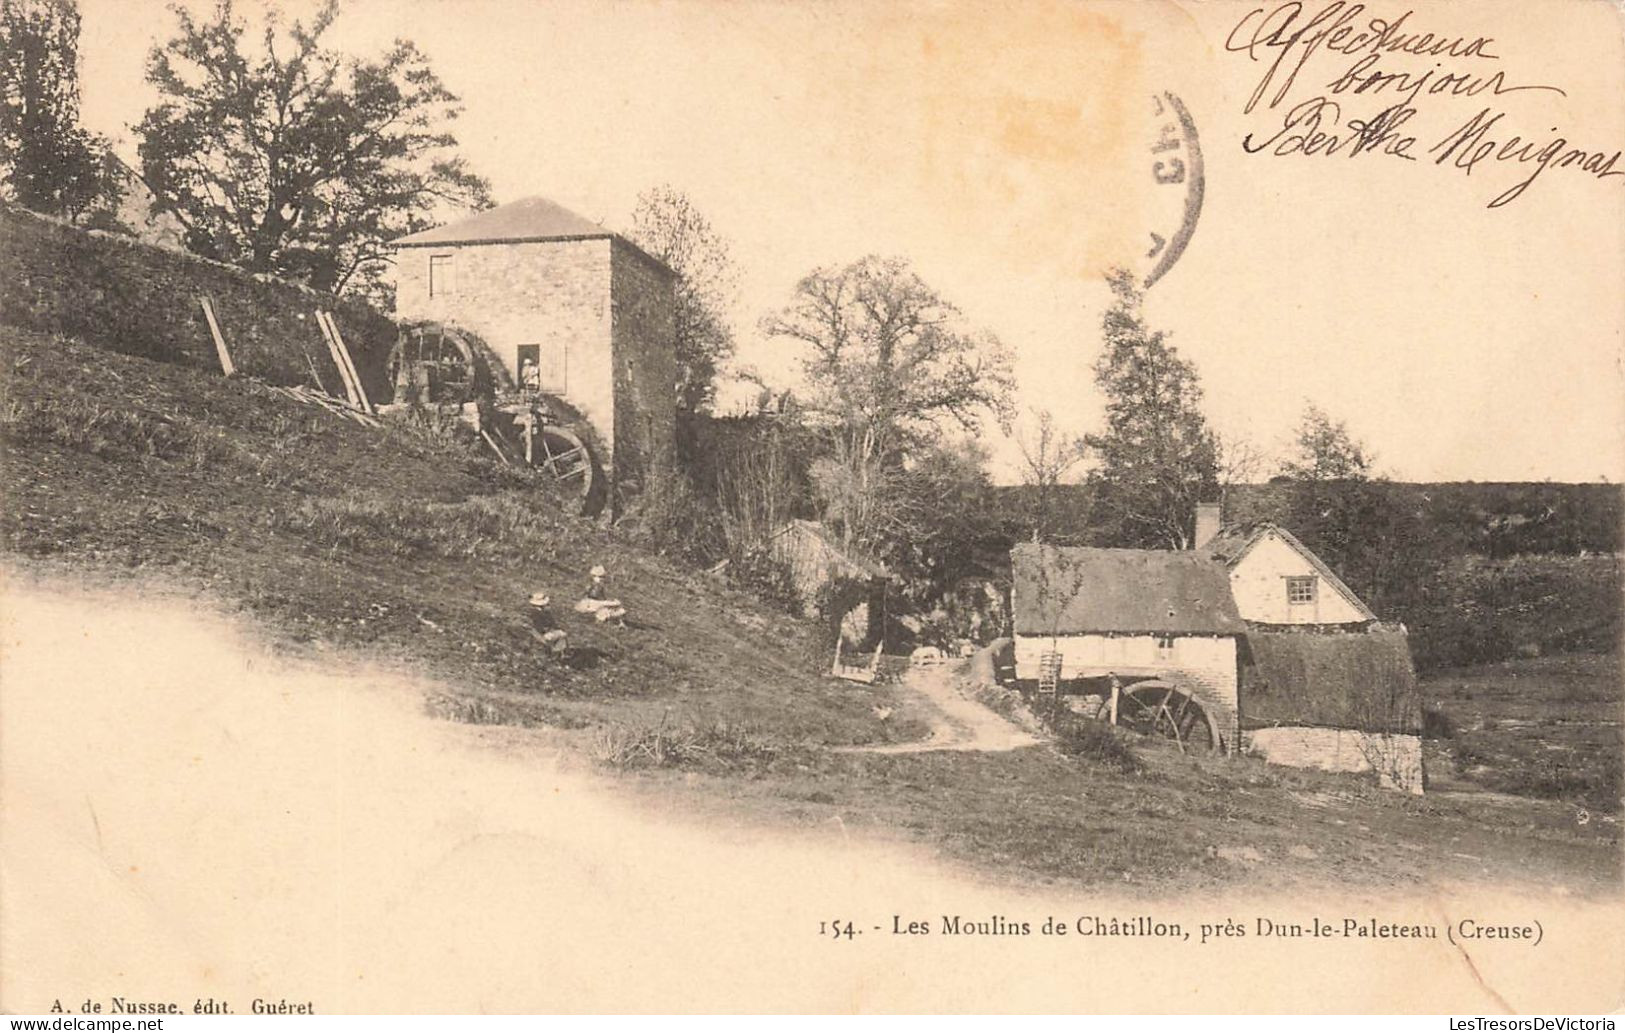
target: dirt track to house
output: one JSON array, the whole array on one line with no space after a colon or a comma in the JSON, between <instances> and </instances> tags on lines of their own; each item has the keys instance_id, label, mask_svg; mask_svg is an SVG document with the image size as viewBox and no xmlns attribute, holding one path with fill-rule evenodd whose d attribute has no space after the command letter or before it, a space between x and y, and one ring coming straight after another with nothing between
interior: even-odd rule
<instances>
[{"instance_id":1,"label":"dirt track to house","mask_svg":"<svg viewBox=\"0 0 1625 1033\"><path fill-rule=\"evenodd\" d=\"M961 689L964 664L940 664L925 666L910 666L904 678L904 685L918 694L931 708L932 733L926 739L915 742L848 748L844 751L888 754L904 754L943 750L970 751L1006 751L1038 744L1041 740L979 703L967 697Z\"/></svg>"},{"instance_id":2,"label":"dirt track to house","mask_svg":"<svg viewBox=\"0 0 1625 1033\"><path fill-rule=\"evenodd\" d=\"M281 657L251 623L181 599L144 598L128 590L0 585L0 658L4 672L0 748L0 1010L30 1015L112 994L191 1005L200 996L231 1000L241 1014L255 997L311 1002L318 1012L785 1010L972 1007L977 997L904 984L874 985L862 951L833 952L818 926L838 913L881 920L893 906L928 912L934 896L982 908L1011 907L1010 899L933 868L919 850L824 834L689 823L633 805L600 778L523 729L478 727L433 720L422 712L425 682L335 657L329 663ZM1017 975L1015 955L988 967L989 980ZM801 956L791 980L782 959Z\"/></svg>"},{"instance_id":3,"label":"dirt track to house","mask_svg":"<svg viewBox=\"0 0 1625 1033\"><path fill-rule=\"evenodd\" d=\"M697 823L666 799L643 806L522 729L452 725L423 715L424 682L346 660L287 660L250 623L189 602L81 586L8 584L0 600L0 1011L28 1014L115 994L141 1001L229 1000L241 1014L255 997L312 1004L317 1012L788 1011L1245 1010L1259 985L1272 985L1272 1008L1484 1011L1495 1002L1454 954L1422 944L1351 943L1310 974L1281 985L1281 965L1299 966L1300 944L1204 946L1198 941L1129 938L1111 943L1109 961L1123 973L1166 967L1189 976L1149 1003L1131 980L1055 981L1048 972L1107 956L1085 936L942 936L945 915L1040 922L1047 916L1142 914L1148 904L1110 891L992 885L940 864L930 853L826 821L813 827L751 825L720 811ZM1617 956L1619 907L1527 891L1497 903L1497 915L1540 915L1560 949L1475 952L1477 971L1520 1009L1602 1011L1614 997L1572 959ZM956 722L945 742L1014 745L1020 737L956 693L950 669L936 668L917 681ZM1216 915L1297 914L1286 902L1172 896L1152 904L1159 918L1192 928ZM1415 919L1454 907L1440 892L1406 903L1384 895L1316 900L1327 912ZM938 936L894 936L894 916L931 921ZM852 938L831 937L830 921L853 922ZM1018 755L956 758L992 764Z\"/></svg>"}]
</instances>

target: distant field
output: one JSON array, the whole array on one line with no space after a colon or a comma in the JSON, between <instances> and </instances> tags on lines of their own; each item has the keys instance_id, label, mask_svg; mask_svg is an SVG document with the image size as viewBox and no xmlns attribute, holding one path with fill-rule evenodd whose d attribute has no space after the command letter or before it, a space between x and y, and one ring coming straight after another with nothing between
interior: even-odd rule
<instances>
[{"instance_id":1,"label":"distant field","mask_svg":"<svg viewBox=\"0 0 1625 1033\"><path fill-rule=\"evenodd\" d=\"M1454 725L1453 735L1428 743L1430 776L1437 787L1471 786L1514 795L1561 800L1606 813L1619 813L1625 750L1621 740L1622 674L1619 653L1562 655L1506 662L1443 672L1423 680L1423 698Z\"/></svg>"},{"instance_id":2,"label":"distant field","mask_svg":"<svg viewBox=\"0 0 1625 1033\"><path fill-rule=\"evenodd\" d=\"M443 718L492 727L490 737L540 751L564 749L665 809L701 809L723 826L745 820L910 841L992 879L1157 889L1240 884L1390 886L1452 880L1537 880L1600 893L1617 888L1620 826L1604 809L1608 772L1618 786L1618 668L1586 659L1533 661L1428 684L1461 729L1432 759L1462 789L1418 798L1379 789L1371 779L1271 768L1255 758L1188 757L1144 742L1098 737L1069 754L1045 744L1001 752L862 753L832 747L920 740L928 730L909 689L829 680L815 627L765 607L746 594L639 547L629 534L566 515L531 478L456 442L395 425L373 430L295 404L256 385L97 349L80 341L0 328L0 561L12 572L191 594L249 616L292 654L400 666L437 683L426 707ZM563 665L536 648L524 620L523 601L539 588L569 607L596 561L605 563L634 620L623 629L565 617L574 653Z\"/></svg>"}]
</instances>

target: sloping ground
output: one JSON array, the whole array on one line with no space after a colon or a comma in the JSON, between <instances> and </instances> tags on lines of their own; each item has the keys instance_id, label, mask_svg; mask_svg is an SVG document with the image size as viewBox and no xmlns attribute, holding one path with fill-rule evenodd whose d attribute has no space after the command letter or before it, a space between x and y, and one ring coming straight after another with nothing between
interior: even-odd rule
<instances>
[{"instance_id":1,"label":"sloping ground","mask_svg":"<svg viewBox=\"0 0 1625 1033\"><path fill-rule=\"evenodd\" d=\"M1150 898L1233 888L1283 894L1337 887L1350 891L1436 891L1473 884L1512 885L1613 897L1620 887L1619 819L1562 803L1480 792L1431 792L1421 797L1381 789L1362 778L1269 766L1254 758L1197 758L1138 744L1139 770L1125 772L1102 756L1066 757L1044 746L993 753L945 750L898 753L824 750L811 755L765 757L724 777L647 768L632 780L663 810L695 807L719 821L737 821L740 815L837 836L865 836L930 846L981 877L1017 886L1060 884L1138 893Z\"/></svg>"},{"instance_id":2,"label":"sloping ground","mask_svg":"<svg viewBox=\"0 0 1625 1033\"><path fill-rule=\"evenodd\" d=\"M577 734L507 732L515 749L537 752L564 739L626 774L621 783L663 812L687 808L719 827L740 821L909 841L993 877L1158 891L1243 883L1274 890L1290 884L1391 886L1496 879L1593 891L1617 888L1619 837L1614 819L1578 822L1573 804L1466 792L1411 799L1349 778L1273 770L1253 760L1194 759L1141 746L1142 764L1122 764L1122 750L1065 757L1043 745L1000 752L847 753L827 747L918 739L925 730L895 691L817 678L824 661L803 626L629 544L619 534L561 514L535 483L455 443L401 427L368 430L256 387L93 349L82 343L0 329L5 503L0 525L7 565L56 575L76 569L140 589L167 585L245 610L287 648L310 655L325 649L434 678L432 710L467 722L578 729ZM568 605L600 561L632 611L633 626L618 629L570 620L574 665L562 668L535 649L523 619L523 601L538 588Z\"/></svg>"},{"instance_id":3,"label":"sloping ground","mask_svg":"<svg viewBox=\"0 0 1625 1033\"><path fill-rule=\"evenodd\" d=\"M972 698L965 689L963 664L912 665L903 676L903 687L916 693L932 712L921 715L932 727L927 738L915 742L847 747L842 749L879 753L903 753L942 750L1000 752L1036 745L1040 739Z\"/></svg>"},{"instance_id":4,"label":"sloping ground","mask_svg":"<svg viewBox=\"0 0 1625 1033\"><path fill-rule=\"evenodd\" d=\"M1621 904L1527 889L1515 895L1410 893L1389 883L1285 896L1268 880L1254 900L1234 894L1137 901L1135 887L1003 887L945 872L922 850L880 845L830 819L800 833L738 826L736 804L703 823L629 806L626 791L535 745L539 730L460 726L412 713L413 682L360 665L290 661L272 654L252 619L223 619L212 607L46 578L13 580L0 591L0 644L5 664L0 754L0 1010L28 1015L118 996L189 1011L200 998L228 1002L245 1014L253 998L309 1005L316 1013L789 1011L988 1012L1442 1011L1607 1012L1620 1000ZM1442 940L1264 940L1251 916L1298 922L1312 915L1410 924L1470 917L1543 922L1545 946L1483 941L1456 957ZM1044 919L1144 915L1182 924L1191 938L1040 934ZM918 799L922 790L864 770L865 794ZM984 780L984 792L1014 818L1026 808L1015 783ZM1249 939L1206 942L1198 924L1246 923ZM1032 935L983 934L992 915L1030 924ZM932 935L894 935L894 918L929 923ZM1063 825L1081 862L1093 849L1077 828ZM1003 772L1068 775L1056 764ZM917 782L922 763L894 768Z\"/></svg>"},{"instance_id":5,"label":"sloping ground","mask_svg":"<svg viewBox=\"0 0 1625 1033\"><path fill-rule=\"evenodd\" d=\"M924 730L899 710L884 720L874 711L890 694L816 677L822 659L805 626L628 544L611 531L566 514L529 473L501 466L461 440L400 425L371 429L279 396L250 381L229 380L93 348L81 342L0 327L5 452L0 536L12 554L199 590L248 610L293 643L362 652L374 659L400 662L451 687L430 702L442 714L478 723L545 724L563 728L614 727L612 750L638 745L647 733L717 752L798 743L875 743L916 737ZM595 563L603 563L632 617L628 627L600 626L569 613ZM524 602L537 589L550 594L573 647L567 666L550 659L532 642Z\"/></svg>"}]
</instances>

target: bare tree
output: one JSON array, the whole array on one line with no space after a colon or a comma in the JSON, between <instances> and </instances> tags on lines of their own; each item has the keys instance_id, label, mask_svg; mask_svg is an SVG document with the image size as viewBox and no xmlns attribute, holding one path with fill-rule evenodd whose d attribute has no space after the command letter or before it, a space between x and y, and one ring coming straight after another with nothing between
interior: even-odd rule
<instances>
[{"instance_id":1,"label":"bare tree","mask_svg":"<svg viewBox=\"0 0 1625 1033\"><path fill-rule=\"evenodd\" d=\"M1038 541L1049 539L1057 531L1057 491L1088 456L1088 449L1081 437L1065 434L1056 427L1054 415L1050 410L1029 409L1036 424L1028 431L1016 434L1016 442L1022 456L1022 476L1024 484L1029 488L1027 518L1032 539Z\"/></svg>"},{"instance_id":2,"label":"bare tree","mask_svg":"<svg viewBox=\"0 0 1625 1033\"><path fill-rule=\"evenodd\" d=\"M1232 488L1242 485L1257 483L1263 479L1268 460L1264 452L1249 439L1237 436L1215 435L1220 501L1224 501Z\"/></svg>"},{"instance_id":3,"label":"bare tree","mask_svg":"<svg viewBox=\"0 0 1625 1033\"><path fill-rule=\"evenodd\" d=\"M869 256L840 269L818 269L801 280L790 305L763 321L765 333L807 346L804 370L811 392L804 402L809 421L824 433L829 443L815 477L846 542L872 544L885 526L903 462L913 448L936 441L950 427L974 433L989 413L1003 424L1009 420L1014 385L1008 353L993 334L966 326L959 310L927 285L901 260Z\"/></svg>"},{"instance_id":4,"label":"bare tree","mask_svg":"<svg viewBox=\"0 0 1625 1033\"><path fill-rule=\"evenodd\" d=\"M715 473L717 499L729 555L734 560L741 560L764 542L796 513L804 496L802 468L797 454L799 431L793 426L769 423L759 428L746 447L731 447L719 458Z\"/></svg>"},{"instance_id":5,"label":"bare tree","mask_svg":"<svg viewBox=\"0 0 1625 1033\"><path fill-rule=\"evenodd\" d=\"M725 314L735 292L737 276L727 244L685 194L666 184L641 194L632 219L631 239L678 274L674 312L678 407L688 411L705 411L715 399L717 369L734 353L735 342Z\"/></svg>"}]
</instances>

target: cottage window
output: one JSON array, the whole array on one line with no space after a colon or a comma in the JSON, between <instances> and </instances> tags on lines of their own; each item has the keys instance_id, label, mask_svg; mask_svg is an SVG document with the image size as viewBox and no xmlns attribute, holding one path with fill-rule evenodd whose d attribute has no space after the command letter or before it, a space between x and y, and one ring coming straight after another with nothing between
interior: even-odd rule
<instances>
[{"instance_id":1,"label":"cottage window","mask_svg":"<svg viewBox=\"0 0 1625 1033\"><path fill-rule=\"evenodd\" d=\"M430 298L448 296L455 294L455 275L452 255L444 254L429 256L429 294Z\"/></svg>"},{"instance_id":2,"label":"cottage window","mask_svg":"<svg viewBox=\"0 0 1625 1033\"><path fill-rule=\"evenodd\" d=\"M1175 645L1175 640L1174 636L1165 635L1157 637L1156 644L1157 658L1159 662L1170 662L1174 659Z\"/></svg>"},{"instance_id":3,"label":"cottage window","mask_svg":"<svg viewBox=\"0 0 1625 1033\"><path fill-rule=\"evenodd\" d=\"M1287 597L1289 604L1296 605L1312 604L1316 601L1318 577L1313 576L1303 576L1299 577L1287 577L1286 582Z\"/></svg>"}]
</instances>

